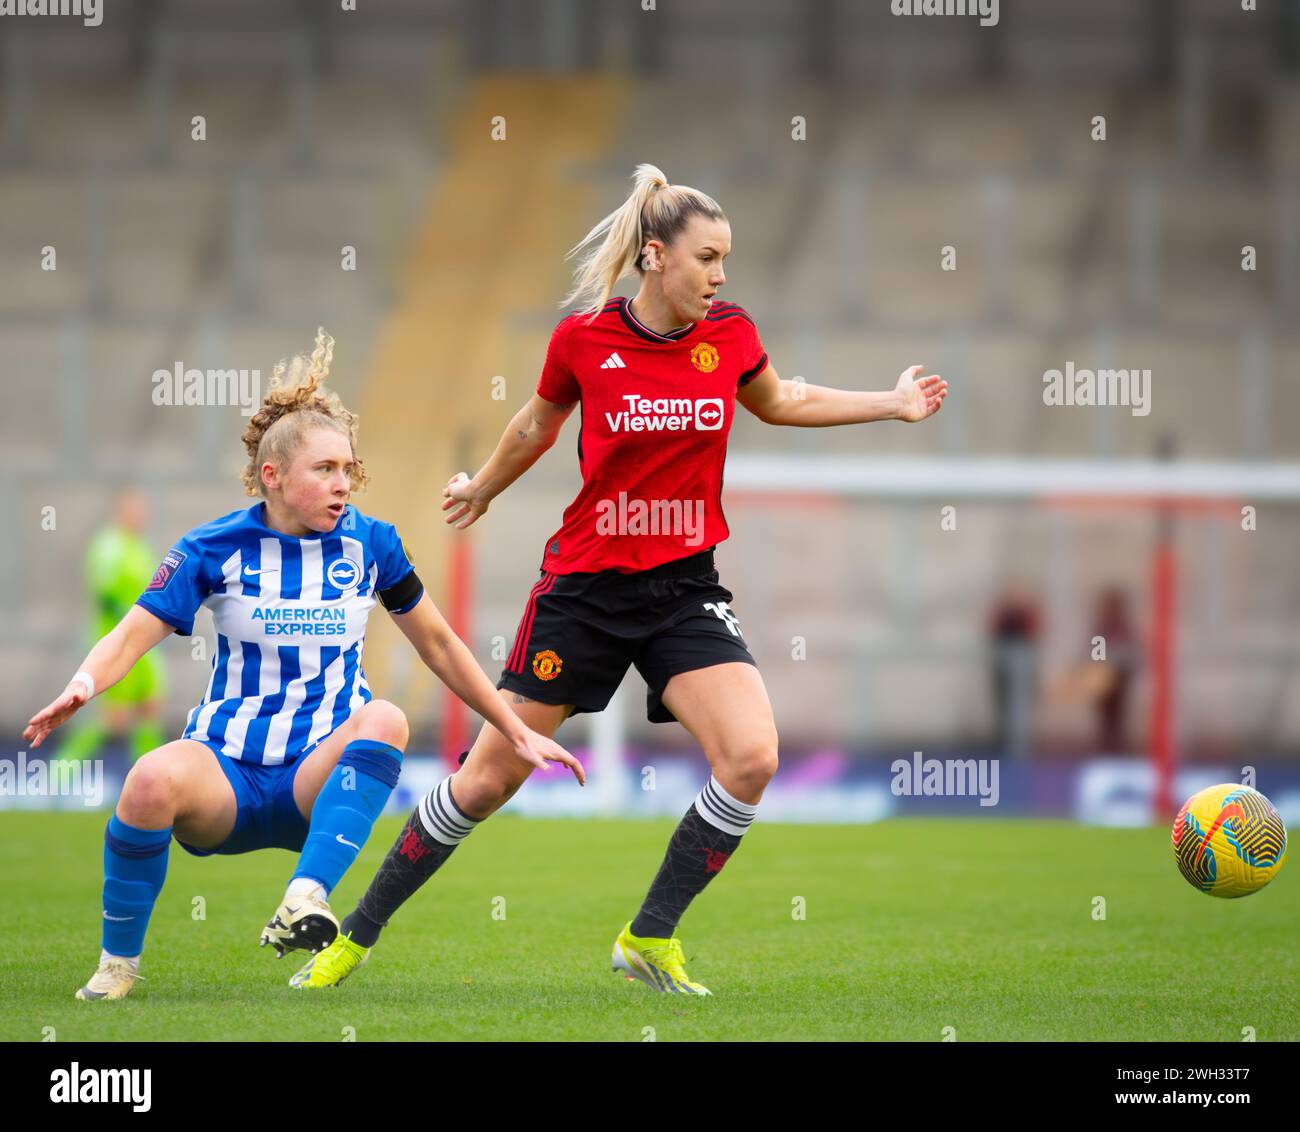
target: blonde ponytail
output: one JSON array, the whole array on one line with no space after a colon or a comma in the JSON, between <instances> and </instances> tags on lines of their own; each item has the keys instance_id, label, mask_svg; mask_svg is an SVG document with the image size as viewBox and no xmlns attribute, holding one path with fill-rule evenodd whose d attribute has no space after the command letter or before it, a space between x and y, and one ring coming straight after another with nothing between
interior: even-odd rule
<instances>
[{"instance_id":1,"label":"blonde ponytail","mask_svg":"<svg viewBox=\"0 0 1300 1132\"><path fill-rule=\"evenodd\" d=\"M658 239L668 246L685 227L692 215L699 214L712 219L726 219L721 208L714 199L690 187L669 184L664 173L654 165L643 163L635 167L633 191L621 206L598 223L565 257L570 259L592 245L580 258L575 270L573 287L560 305L578 304L578 313L593 316L602 309L618 281L634 271L643 272L642 253L646 240Z\"/></svg>"},{"instance_id":2,"label":"blonde ponytail","mask_svg":"<svg viewBox=\"0 0 1300 1132\"><path fill-rule=\"evenodd\" d=\"M240 474L247 495L266 494L259 470L269 461L281 468L287 468L310 428L329 428L348 437L353 453L351 491L363 490L369 479L361 461L356 455L357 416L344 407L339 397L324 388L332 360L334 340L322 327L318 329L312 354L279 361L273 369L270 386L259 410L250 420L241 440L249 460Z\"/></svg>"}]
</instances>

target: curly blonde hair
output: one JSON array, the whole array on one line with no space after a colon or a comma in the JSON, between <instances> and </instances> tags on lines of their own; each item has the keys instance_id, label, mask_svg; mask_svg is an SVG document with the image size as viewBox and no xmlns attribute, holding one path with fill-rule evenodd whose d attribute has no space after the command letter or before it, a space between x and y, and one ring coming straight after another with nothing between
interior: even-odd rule
<instances>
[{"instance_id":1,"label":"curly blonde hair","mask_svg":"<svg viewBox=\"0 0 1300 1132\"><path fill-rule=\"evenodd\" d=\"M333 354L334 340L323 327L318 329L313 350L309 357L301 355L279 361L273 369L269 390L243 433L242 441L249 460L240 474L247 495L266 495L259 470L268 461L280 468L287 467L309 431L318 428L332 429L348 437L353 453L353 463L350 475L351 492L363 491L369 480L361 459L356 454L358 417L343 405L338 395L325 389Z\"/></svg>"}]
</instances>

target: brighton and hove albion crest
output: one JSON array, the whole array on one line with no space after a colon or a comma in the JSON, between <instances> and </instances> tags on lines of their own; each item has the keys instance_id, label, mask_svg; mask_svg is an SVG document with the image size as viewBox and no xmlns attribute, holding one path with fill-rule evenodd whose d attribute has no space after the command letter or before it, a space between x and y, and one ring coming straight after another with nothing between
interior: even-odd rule
<instances>
[{"instance_id":1,"label":"brighton and hove albion crest","mask_svg":"<svg viewBox=\"0 0 1300 1132\"><path fill-rule=\"evenodd\" d=\"M713 372L717 367L719 362L719 355L718 350L707 342L702 342L693 347L691 353L691 360L696 369L705 373Z\"/></svg>"},{"instance_id":2,"label":"brighton and hove albion crest","mask_svg":"<svg viewBox=\"0 0 1300 1132\"><path fill-rule=\"evenodd\" d=\"M562 659L552 650L543 650L534 655L532 665L533 671L538 680L549 681L559 675L562 668Z\"/></svg>"},{"instance_id":3,"label":"brighton and hove albion crest","mask_svg":"<svg viewBox=\"0 0 1300 1132\"><path fill-rule=\"evenodd\" d=\"M361 569L353 559L342 557L331 562L326 571L326 576L331 586L341 590L345 590L355 586L360 582L362 574Z\"/></svg>"}]
</instances>

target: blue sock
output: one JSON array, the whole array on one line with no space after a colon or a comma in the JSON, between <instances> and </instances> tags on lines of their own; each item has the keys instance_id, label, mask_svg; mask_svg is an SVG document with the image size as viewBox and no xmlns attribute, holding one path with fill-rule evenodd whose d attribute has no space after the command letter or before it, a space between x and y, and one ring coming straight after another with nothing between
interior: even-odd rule
<instances>
[{"instance_id":1,"label":"blue sock","mask_svg":"<svg viewBox=\"0 0 1300 1132\"><path fill-rule=\"evenodd\" d=\"M328 892L333 889L359 853L398 780L402 762L402 751L378 740L353 740L346 746L337 765L317 796L312 810L308 836L293 876L317 880Z\"/></svg>"},{"instance_id":2,"label":"blue sock","mask_svg":"<svg viewBox=\"0 0 1300 1132\"><path fill-rule=\"evenodd\" d=\"M172 829L146 830L136 828L122 821L114 813L105 830L102 949L112 955L134 957L141 953L150 916L165 879Z\"/></svg>"}]
</instances>

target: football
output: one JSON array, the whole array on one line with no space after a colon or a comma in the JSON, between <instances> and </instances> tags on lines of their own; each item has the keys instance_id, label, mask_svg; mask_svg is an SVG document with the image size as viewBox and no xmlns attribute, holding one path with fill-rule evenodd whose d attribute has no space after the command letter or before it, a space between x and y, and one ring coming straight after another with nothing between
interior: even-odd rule
<instances>
[{"instance_id":1,"label":"football","mask_svg":"<svg viewBox=\"0 0 1300 1132\"><path fill-rule=\"evenodd\" d=\"M1207 787L1188 798L1177 814L1172 829L1173 852L1180 871L1190 884L1208 894L1229 899L1249 895L1266 886L1281 869L1286 857L1287 832L1280 814L1265 796L1249 786L1230 783Z\"/></svg>"}]
</instances>

